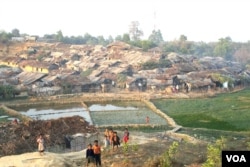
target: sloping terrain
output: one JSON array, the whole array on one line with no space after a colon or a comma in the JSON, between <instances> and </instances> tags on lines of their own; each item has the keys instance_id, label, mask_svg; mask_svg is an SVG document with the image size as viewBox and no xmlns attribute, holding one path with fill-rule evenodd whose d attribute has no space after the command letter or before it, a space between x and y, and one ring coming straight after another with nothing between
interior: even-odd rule
<instances>
[{"instance_id":1,"label":"sloping terrain","mask_svg":"<svg viewBox=\"0 0 250 167\"><path fill-rule=\"evenodd\" d=\"M1 124L0 137L1 135L0 142L0 156L19 154L27 152L31 152L37 149L37 145L36 140L37 136L41 133L45 136L46 144L47 147L56 145L60 145L65 143L64 138L67 135L73 135L77 133L95 133L96 131L95 127L91 125L82 118L78 116L73 116L75 117L59 118L61 119L43 121L41 120L36 120L23 123L15 124L10 123L6 124Z\"/></svg>"}]
</instances>

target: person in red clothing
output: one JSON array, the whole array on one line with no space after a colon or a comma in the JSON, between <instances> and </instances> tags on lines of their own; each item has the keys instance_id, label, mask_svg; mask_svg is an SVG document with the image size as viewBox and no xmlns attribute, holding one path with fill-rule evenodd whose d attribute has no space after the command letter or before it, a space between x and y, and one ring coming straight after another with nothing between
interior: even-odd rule
<instances>
[{"instance_id":1,"label":"person in red clothing","mask_svg":"<svg viewBox=\"0 0 250 167\"><path fill-rule=\"evenodd\" d=\"M99 165L100 167L101 165L101 148L98 144L98 140L95 140L94 142L94 146L92 147L93 149L95 159L96 165L96 167Z\"/></svg>"},{"instance_id":2,"label":"person in red clothing","mask_svg":"<svg viewBox=\"0 0 250 167\"><path fill-rule=\"evenodd\" d=\"M129 138L129 133L127 128L125 128L123 139L123 142L126 144L128 142Z\"/></svg>"}]
</instances>

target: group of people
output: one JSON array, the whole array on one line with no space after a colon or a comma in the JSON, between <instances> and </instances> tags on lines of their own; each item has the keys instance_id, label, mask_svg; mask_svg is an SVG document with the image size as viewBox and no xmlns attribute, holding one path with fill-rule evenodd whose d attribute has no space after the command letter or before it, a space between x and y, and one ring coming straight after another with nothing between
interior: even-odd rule
<instances>
[{"instance_id":1,"label":"group of people","mask_svg":"<svg viewBox=\"0 0 250 167\"><path fill-rule=\"evenodd\" d=\"M117 132L110 128L110 129L107 128L104 133L104 138L105 136L104 143L104 147L111 147L113 150L118 149L118 145L119 147L121 142L122 142L126 144L129 140L129 132L127 128L125 128L123 136L122 141L120 141L120 137L117 134ZM98 143L98 140L95 140L94 143L93 147L92 144L89 144L87 149L86 151L87 167L90 162L95 162L96 166L101 166L101 147ZM45 148L43 134L40 134L37 138L38 150L40 154L40 155L44 155Z\"/></svg>"},{"instance_id":2,"label":"group of people","mask_svg":"<svg viewBox=\"0 0 250 167\"><path fill-rule=\"evenodd\" d=\"M129 138L129 132L127 128L125 128L124 134L122 140L123 141L120 141L120 137L117 134L117 132L110 128L109 129L107 128L104 133L104 147L111 147L113 151L117 150L121 142L126 143L128 142ZM89 144L87 149L86 151L87 167L91 162L95 162L96 166L101 166L101 148L99 144L98 146L98 141L96 140L95 139L93 147L92 144Z\"/></svg>"},{"instance_id":3,"label":"group of people","mask_svg":"<svg viewBox=\"0 0 250 167\"><path fill-rule=\"evenodd\" d=\"M125 128L124 134L122 140L123 141L121 141L119 136L118 136L116 131L112 131L114 130L111 128L109 130L107 127L104 133L104 138L105 136L104 142L104 146L107 147L111 146L114 152L115 148L117 149L121 142L127 143L129 139L129 133L127 128Z\"/></svg>"}]
</instances>

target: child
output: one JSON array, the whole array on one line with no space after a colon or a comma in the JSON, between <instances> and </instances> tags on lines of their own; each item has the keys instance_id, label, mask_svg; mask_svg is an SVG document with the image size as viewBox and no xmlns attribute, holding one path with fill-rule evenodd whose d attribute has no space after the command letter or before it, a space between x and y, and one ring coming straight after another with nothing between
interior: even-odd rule
<instances>
[{"instance_id":1,"label":"child","mask_svg":"<svg viewBox=\"0 0 250 167\"><path fill-rule=\"evenodd\" d=\"M114 134L112 139L113 147L113 152L114 150L115 145L117 150L118 148L118 147L120 144L120 139L117 135L117 132L112 133Z\"/></svg>"},{"instance_id":2,"label":"child","mask_svg":"<svg viewBox=\"0 0 250 167\"><path fill-rule=\"evenodd\" d=\"M41 156L42 155L44 154L44 148L45 150L44 144L44 140L42 135L41 133L37 139L38 146L38 150Z\"/></svg>"},{"instance_id":3,"label":"child","mask_svg":"<svg viewBox=\"0 0 250 167\"><path fill-rule=\"evenodd\" d=\"M94 143L93 150L96 163L96 166L99 166L97 165L101 166L101 148L98 144L98 140L95 140Z\"/></svg>"},{"instance_id":4,"label":"child","mask_svg":"<svg viewBox=\"0 0 250 167\"><path fill-rule=\"evenodd\" d=\"M129 133L127 128L125 128L123 139L123 142L126 144L128 142L129 138Z\"/></svg>"},{"instance_id":5,"label":"child","mask_svg":"<svg viewBox=\"0 0 250 167\"><path fill-rule=\"evenodd\" d=\"M108 135L109 139L109 145L112 146L113 146L113 137L114 133L112 129L110 129L109 132L109 137Z\"/></svg>"},{"instance_id":6,"label":"child","mask_svg":"<svg viewBox=\"0 0 250 167\"><path fill-rule=\"evenodd\" d=\"M106 127L106 129L104 133L104 138L105 136L104 141L104 147L108 147L110 145L109 138L109 131Z\"/></svg>"},{"instance_id":7,"label":"child","mask_svg":"<svg viewBox=\"0 0 250 167\"><path fill-rule=\"evenodd\" d=\"M87 165L87 167L89 163L92 162L93 162L94 158L94 152L92 148L92 144L89 144L87 149L86 152Z\"/></svg>"}]
</instances>

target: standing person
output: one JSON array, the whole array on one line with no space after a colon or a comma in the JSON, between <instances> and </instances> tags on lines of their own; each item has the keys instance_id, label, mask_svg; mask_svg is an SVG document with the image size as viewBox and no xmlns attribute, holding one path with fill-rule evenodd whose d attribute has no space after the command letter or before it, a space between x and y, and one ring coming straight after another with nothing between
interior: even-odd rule
<instances>
[{"instance_id":1,"label":"standing person","mask_svg":"<svg viewBox=\"0 0 250 167\"><path fill-rule=\"evenodd\" d=\"M89 144L87 149L86 152L87 165L87 167L89 163L92 162L93 162L94 158L94 152L92 148L92 144Z\"/></svg>"},{"instance_id":2,"label":"standing person","mask_svg":"<svg viewBox=\"0 0 250 167\"><path fill-rule=\"evenodd\" d=\"M96 167L99 165L100 167L101 165L101 148L98 144L98 140L95 140L94 143L93 149L96 165Z\"/></svg>"},{"instance_id":3,"label":"standing person","mask_svg":"<svg viewBox=\"0 0 250 167\"><path fill-rule=\"evenodd\" d=\"M123 142L126 144L128 142L129 138L129 133L127 128L126 127L124 133L123 138Z\"/></svg>"},{"instance_id":4,"label":"standing person","mask_svg":"<svg viewBox=\"0 0 250 167\"><path fill-rule=\"evenodd\" d=\"M109 139L109 145L112 146L113 146L113 139L114 133L112 129L110 129L109 132L109 137L108 135Z\"/></svg>"},{"instance_id":5,"label":"standing person","mask_svg":"<svg viewBox=\"0 0 250 167\"><path fill-rule=\"evenodd\" d=\"M106 128L104 134L104 138L105 136L104 141L104 147L108 147L110 143L109 140L109 132L108 128Z\"/></svg>"},{"instance_id":6,"label":"standing person","mask_svg":"<svg viewBox=\"0 0 250 167\"><path fill-rule=\"evenodd\" d=\"M112 139L113 145L113 152L114 150L115 145L117 150L118 148L118 147L120 144L120 139L118 135L117 136L117 132L112 133L114 134Z\"/></svg>"},{"instance_id":7,"label":"standing person","mask_svg":"<svg viewBox=\"0 0 250 167\"><path fill-rule=\"evenodd\" d=\"M44 155L45 148L44 145L44 139L42 134L40 134L37 139L38 146L38 150L40 154L40 155Z\"/></svg>"},{"instance_id":8,"label":"standing person","mask_svg":"<svg viewBox=\"0 0 250 167\"><path fill-rule=\"evenodd\" d=\"M147 116L145 120L147 125L148 123L149 125L150 120L149 116Z\"/></svg>"}]
</instances>

